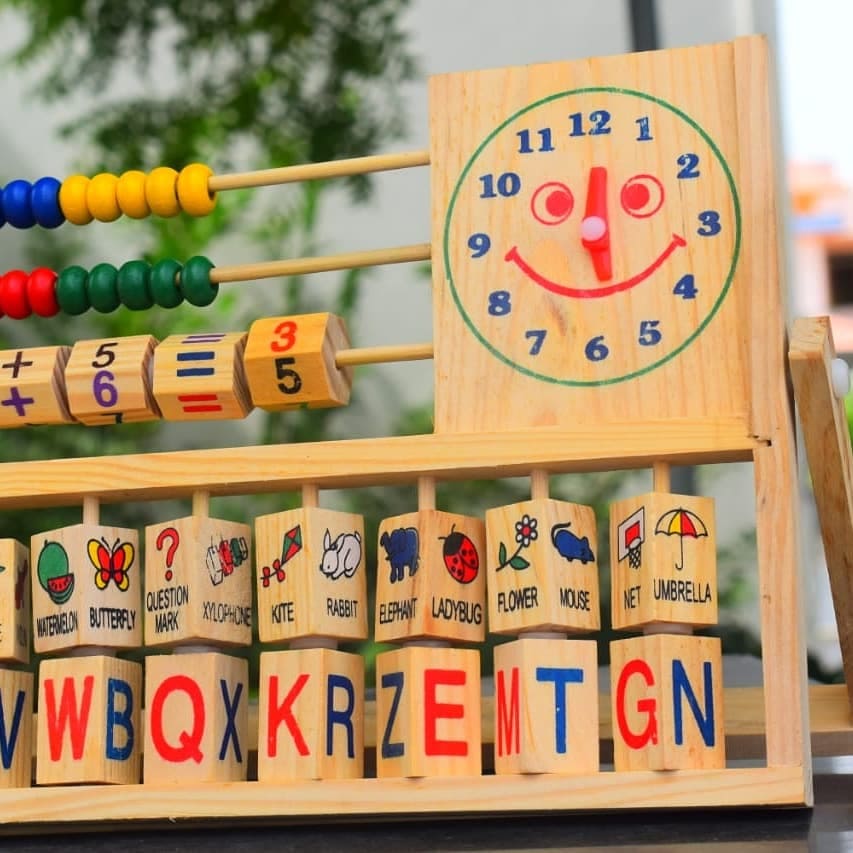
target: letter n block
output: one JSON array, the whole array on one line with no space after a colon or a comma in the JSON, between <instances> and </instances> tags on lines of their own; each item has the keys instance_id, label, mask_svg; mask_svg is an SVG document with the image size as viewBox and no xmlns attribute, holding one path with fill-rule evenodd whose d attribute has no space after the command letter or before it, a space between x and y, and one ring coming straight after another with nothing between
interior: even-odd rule
<instances>
[{"instance_id":1,"label":"letter n block","mask_svg":"<svg viewBox=\"0 0 853 853\"><path fill-rule=\"evenodd\" d=\"M9 662L28 663L30 655L31 610L30 606L29 549L15 539L0 539L0 661Z\"/></svg>"},{"instance_id":2,"label":"letter n block","mask_svg":"<svg viewBox=\"0 0 853 853\"><path fill-rule=\"evenodd\" d=\"M32 673L28 672L4 669L0 669L0 788L12 788L29 787L32 783L34 677Z\"/></svg>"},{"instance_id":3,"label":"letter n block","mask_svg":"<svg viewBox=\"0 0 853 853\"><path fill-rule=\"evenodd\" d=\"M144 783L241 781L247 779L248 724L248 664L246 660L214 652L148 656L145 660L145 742Z\"/></svg>"},{"instance_id":4,"label":"letter n block","mask_svg":"<svg viewBox=\"0 0 853 853\"><path fill-rule=\"evenodd\" d=\"M540 773L591 774L599 771L599 735L597 647L596 641L529 638L498 645L494 650L495 672L495 772L500 774Z\"/></svg>"},{"instance_id":5,"label":"letter n block","mask_svg":"<svg viewBox=\"0 0 853 853\"><path fill-rule=\"evenodd\" d=\"M82 657L42 660L39 669L36 781L39 785L79 783L137 784L140 780L141 762L140 743L140 713L142 690L142 667L140 663L99 655Z\"/></svg>"},{"instance_id":6,"label":"letter n block","mask_svg":"<svg viewBox=\"0 0 853 853\"><path fill-rule=\"evenodd\" d=\"M401 649L379 654L376 659L377 773L379 777L475 776L481 773L480 659L478 650L409 646Z\"/></svg>"},{"instance_id":7,"label":"letter n block","mask_svg":"<svg viewBox=\"0 0 853 853\"><path fill-rule=\"evenodd\" d=\"M721 645L719 638L657 634L615 641L610 644L614 764L616 771L695 769L719 769L725 767L725 750L723 726Z\"/></svg>"},{"instance_id":8,"label":"letter n block","mask_svg":"<svg viewBox=\"0 0 853 853\"><path fill-rule=\"evenodd\" d=\"M360 778L363 774L364 756L364 664L362 656L329 649L312 649L266 652L260 655L260 668L258 758L258 780L264 782L299 779Z\"/></svg>"}]
</instances>

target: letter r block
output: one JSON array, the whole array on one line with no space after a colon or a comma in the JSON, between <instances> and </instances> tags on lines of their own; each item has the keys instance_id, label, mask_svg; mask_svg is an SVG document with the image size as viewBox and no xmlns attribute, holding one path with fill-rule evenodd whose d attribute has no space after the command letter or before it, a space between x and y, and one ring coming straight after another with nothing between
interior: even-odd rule
<instances>
[{"instance_id":1,"label":"letter r block","mask_svg":"<svg viewBox=\"0 0 853 853\"><path fill-rule=\"evenodd\" d=\"M33 720L34 678L31 672L3 669L0 672L0 788L12 788L29 787L32 782Z\"/></svg>"}]
</instances>

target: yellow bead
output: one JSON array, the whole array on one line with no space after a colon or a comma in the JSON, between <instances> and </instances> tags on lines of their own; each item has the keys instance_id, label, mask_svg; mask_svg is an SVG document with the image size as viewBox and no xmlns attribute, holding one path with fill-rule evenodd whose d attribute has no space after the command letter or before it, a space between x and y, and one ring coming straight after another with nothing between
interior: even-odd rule
<instances>
[{"instance_id":1,"label":"yellow bead","mask_svg":"<svg viewBox=\"0 0 853 853\"><path fill-rule=\"evenodd\" d=\"M172 217L178 214L181 208L178 200L176 188L178 173L170 167L157 167L150 172L146 179L145 194L152 213L161 217Z\"/></svg>"},{"instance_id":2,"label":"yellow bead","mask_svg":"<svg viewBox=\"0 0 853 853\"><path fill-rule=\"evenodd\" d=\"M93 218L87 203L87 190L90 180L87 176L80 175L74 175L63 181L59 193L59 202L61 210L67 220L77 225L84 225L90 223Z\"/></svg>"},{"instance_id":3,"label":"yellow bead","mask_svg":"<svg viewBox=\"0 0 853 853\"><path fill-rule=\"evenodd\" d=\"M132 170L123 173L119 178L116 190L116 195L119 206L126 215L135 219L141 219L147 217L151 211L145 194L146 180L146 174L138 170Z\"/></svg>"},{"instance_id":4,"label":"yellow bead","mask_svg":"<svg viewBox=\"0 0 853 853\"><path fill-rule=\"evenodd\" d=\"M194 216L205 216L212 212L216 203L216 193L211 193L208 187L208 182L213 173L207 165L196 163L189 165L182 169L177 178L177 194L181 208L188 214Z\"/></svg>"},{"instance_id":5,"label":"yellow bead","mask_svg":"<svg viewBox=\"0 0 853 853\"><path fill-rule=\"evenodd\" d=\"M118 180L116 175L109 173L100 173L92 178L87 188L86 195L87 205L92 216L96 219L103 222L111 222L120 217L122 212L117 200L116 191Z\"/></svg>"}]
</instances>

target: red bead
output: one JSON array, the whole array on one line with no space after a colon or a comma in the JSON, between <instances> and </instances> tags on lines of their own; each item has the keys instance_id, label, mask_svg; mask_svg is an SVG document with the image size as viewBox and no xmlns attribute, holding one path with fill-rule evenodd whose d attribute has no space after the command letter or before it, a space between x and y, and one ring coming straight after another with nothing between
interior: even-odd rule
<instances>
[{"instance_id":1,"label":"red bead","mask_svg":"<svg viewBox=\"0 0 853 853\"><path fill-rule=\"evenodd\" d=\"M0 309L9 317L15 319L24 319L32 313L27 297L27 274L20 270L13 270L0 277Z\"/></svg>"},{"instance_id":2,"label":"red bead","mask_svg":"<svg viewBox=\"0 0 853 853\"><path fill-rule=\"evenodd\" d=\"M36 314L43 317L52 317L59 313L59 306L56 295L56 287L57 273L47 268L36 268L30 274L27 281L27 297L32 310Z\"/></svg>"}]
</instances>

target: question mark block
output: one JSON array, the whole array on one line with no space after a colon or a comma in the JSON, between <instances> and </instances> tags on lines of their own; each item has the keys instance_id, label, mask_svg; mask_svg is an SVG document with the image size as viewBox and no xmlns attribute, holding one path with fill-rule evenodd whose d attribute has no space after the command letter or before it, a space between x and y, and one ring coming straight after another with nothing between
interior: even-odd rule
<instances>
[{"instance_id":1,"label":"question mark block","mask_svg":"<svg viewBox=\"0 0 853 853\"><path fill-rule=\"evenodd\" d=\"M0 661L25 664L29 662L30 655L31 606L29 549L16 539L0 539Z\"/></svg>"},{"instance_id":2,"label":"question mark block","mask_svg":"<svg viewBox=\"0 0 853 853\"><path fill-rule=\"evenodd\" d=\"M0 429L32 425L65 424L73 421L68 406L63 376L71 350L69 346L54 346L0 351Z\"/></svg>"},{"instance_id":3,"label":"question mark block","mask_svg":"<svg viewBox=\"0 0 853 853\"><path fill-rule=\"evenodd\" d=\"M252 627L251 526L242 523L201 516L189 516L148 526L145 530L145 644L151 647L169 647L186 643L206 642L239 646L251 644Z\"/></svg>"},{"instance_id":4,"label":"question mark block","mask_svg":"<svg viewBox=\"0 0 853 853\"><path fill-rule=\"evenodd\" d=\"M352 366L337 367L336 356L340 350L349 348L350 344L343 318L327 313L316 313L289 317L266 318L255 321L249 330L244 359L247 382L254 405L269 411L279 411L303 407L322 408L346 405L349 401L353 376Z\"/></svg>"}]
</instances>

